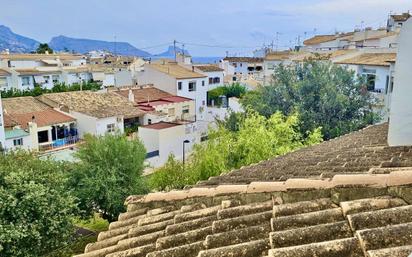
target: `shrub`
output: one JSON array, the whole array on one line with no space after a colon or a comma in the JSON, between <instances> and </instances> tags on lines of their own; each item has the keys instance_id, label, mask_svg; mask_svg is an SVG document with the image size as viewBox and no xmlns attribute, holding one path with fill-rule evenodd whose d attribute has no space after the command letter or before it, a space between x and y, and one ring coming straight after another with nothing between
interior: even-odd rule
<instances>
[{"instance_id":1,"label":"shrub","mask_svg":"<svg viewBox=\"0 0 412 257\"><path fill-rule=\"evenodd\" d=\"M40 256L52 250L66 245L74 230L71 221L72 217L76 210L73 198L65 188L65 179L64 172L66 168L64 164L46 160L39 160L35 155L24 152L12 152L5 155L0 155L0 256L11 257Z\"/></svg>"},{"instance_id":2,"label":"shrub","mask_svg":"<svg viewBox=\"0 0 412 257\"><path fill-rule=\"evenodd\" d=\"M74 195L78 197L80 210L84 211L84 216L91 215L96 212L102 213L102 217L111 221L115 220L119 214L125 210L124 201L129 195L146 193L146 187L145 182L142 176L146 151L142 143L136 140L129 140L125 135L112 135L108 134L103 137L96 137L89 135L85 136L85 141L80 147L76 157L80 160L75 171L70 174L70 184Z\"/></svg>"}]
</instances>

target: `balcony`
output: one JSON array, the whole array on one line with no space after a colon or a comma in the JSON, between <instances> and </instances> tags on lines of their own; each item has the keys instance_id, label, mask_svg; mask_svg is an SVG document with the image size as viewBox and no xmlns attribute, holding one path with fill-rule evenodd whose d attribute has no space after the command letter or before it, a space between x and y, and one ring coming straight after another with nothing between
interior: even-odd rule
<instances>
[{"instance_id":1,"label":"balcony","mask_svg":"<svg viewBox=\"0 0 412 257\"><path fill-rule=\"evenodd\" d=\"M54 151L67 148L75 145L80 141L79 137L77 135L75 136L70 136L52 141L50 142L39 144L39 151L41 152L45 152Z\"/></svg>"}]
</instances>

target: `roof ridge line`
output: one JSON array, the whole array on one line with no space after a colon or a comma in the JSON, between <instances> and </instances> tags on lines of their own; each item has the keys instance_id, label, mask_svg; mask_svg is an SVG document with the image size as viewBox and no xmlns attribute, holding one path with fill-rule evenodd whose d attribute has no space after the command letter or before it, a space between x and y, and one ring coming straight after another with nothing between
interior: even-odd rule
<instances>
[{"instance_id":1,"label":"roof ridge line","mask_svg":"<svg viewBox=\"0 0 412 257\"><path fill-rule=\"evenodd\" d=\"M235 184L219 185L215 187L196 187L188 189L179 190L175 190L167 192L156 192L145 195L133 196L129 196L126 200L125 204L157 202L166 202L189 199L199 197L212 197L233 194L248 194L261 193L284 192L291 190L305 190L328 189L347 187L359 187L382 188L396 186L408 185L412 184L412 166L409 169L393 171L388 174L338 174L329 179L291 178L285 181L258 181L247 184Z\"/></svg>"}]
</instances>

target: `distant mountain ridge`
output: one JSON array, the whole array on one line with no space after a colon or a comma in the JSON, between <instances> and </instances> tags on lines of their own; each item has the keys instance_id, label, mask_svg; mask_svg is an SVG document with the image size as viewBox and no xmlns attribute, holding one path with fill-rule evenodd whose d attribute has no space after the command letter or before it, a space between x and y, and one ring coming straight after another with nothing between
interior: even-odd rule
<instances>
[{"instance_id":1,"label":"distant mountain ridge","mask_svg":"<svg viewBox=\"0 0 412 257\"><path fill-rule=\"evenodd\" d=\"M19 35L15 33L9 28L5 26L1 25L0 26L0 51L8 49L10 52L25 53L35 51L38 46L40 43L37 41L33 39Z\"/></svg>"},{"instance_id":2,"label":"distant mountain ridge","mask_svg":"<svg viewBox=\"0 0 412 257\"><path fill-rule=\"evenodd\" d=\"M85 53L96 50L104 50L121 55L128 56L133 56L148 57L152 55L145 51L139 49L126 42L112 42L97 40L72 38L64 36L56 36L58 37L53 37L49 44L51 48L57 51L62 51L66 50L73 51L80 53Z\"/></svg>"},{"instance_id":3,"label":"distant mountain ridge","mask_svg":"<svg viewBox=\"0 0 412 257\"><path fill-rule=\"evenodd\" d=\"M93 51L102 50L126 56L133 56L161 58L171 58L175 56L175 49L177 53L181 53L184 51L180 47L169 46L167 50L159 54L152 54L137 48L126 42L113 42L98 40L74 38L61 35L52 38L50 42L48 43L51 48L56 51L66 51L84 54ZM7 49L11 52L20 53L28 53L36 51L37 47L39 46L40 42L34 39L22 36L13 32L9 27L0 24L0 51L3 51ZM190 55L188 51L184 49L185 55Z\"/></svg>"},{"instance_id":4,"label":"distant mountain ridge","mask_svg":"<svg viewBox=\"0 0 412 257\"><path fill-rule=\"evenodd\" d=\"M159 54L153 55L156 57L174 57L175 55L175 51L174 46L169 46L167 51L163 52ZM176 47L176 53L182 53L183 51L183 49L182 49L178 47ZM184 50L185 56L186 55L190 55L188 51L186 50Z\"/></svg>"}]
</instances>

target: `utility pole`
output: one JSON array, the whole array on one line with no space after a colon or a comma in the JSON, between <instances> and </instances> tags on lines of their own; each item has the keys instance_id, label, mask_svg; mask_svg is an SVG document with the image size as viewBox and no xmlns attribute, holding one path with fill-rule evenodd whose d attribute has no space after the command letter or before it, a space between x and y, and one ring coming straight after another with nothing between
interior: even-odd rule
<instances>
[{"instance_id":1,"label":"utility pole","mask_svg":"<svg viewBox=\"0 0 412 257\"><path fill-rule=\"evenodd\" d=\"M281 33L277 32L276 33L276 53L278 51L279 43L279 34Z\"/></svg>"},{"instance_id":2,"label":"utility pole","mask_svg":"<svg viewBox=\"0 0 412 257\"><path fill-rule=\"evenodd\" d=\"M117 56L117 39L115 35L114 38L114 55Z\"/></svg>"},{"instance_id":3,"label":"utility pole","mask_svg":"<svg viewBox=\"0 0 412 257\"><path fill-rule=\"evenodd\" d=\"M177 60L176 47L176 43L177 43L175 39L173 42L174 51L174 55L175 63Z\"/></svg>"}]
</instances>

